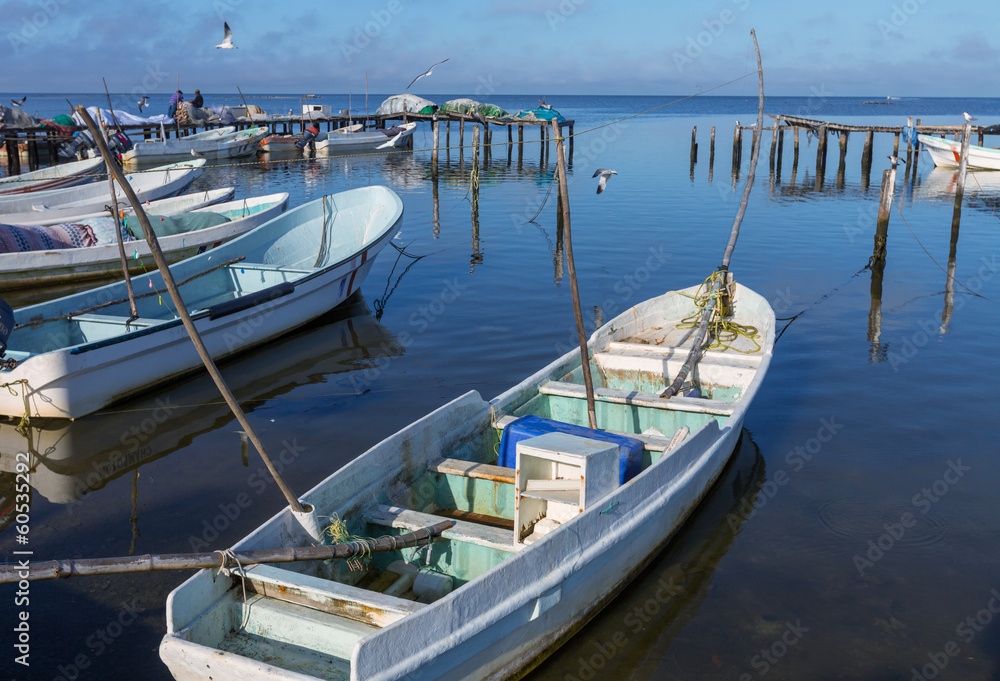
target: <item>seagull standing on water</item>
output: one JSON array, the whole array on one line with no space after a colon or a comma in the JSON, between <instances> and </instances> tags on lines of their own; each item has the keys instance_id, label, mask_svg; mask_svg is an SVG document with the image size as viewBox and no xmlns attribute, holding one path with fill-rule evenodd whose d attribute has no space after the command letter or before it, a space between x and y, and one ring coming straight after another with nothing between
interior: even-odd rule
<instances>
[{"instance_id":1,"label":"seagull standing on water","mask_svg":"<svg viewBox=\"0 0 1000 681\"><path fill-rule=\"evenodd\" d=\"M596 193L599 194L603 192L606 187L608 180L611 175L618 175L617 171L604 168L598 168L593 175L594 178L600 176Z\"/></svg>"},{"instance_id":2,"label":"seagull standing on water","mask_svg":"<svg viewBox=\"0 0 1000 681\"><path fill-rule=\"evenodd\" d=\"M968 113L967 112L963 112L963 116L966 121L971 123L972 122L978 120L977 118L972 116Z\"/></svg>"},{"instance_id":3,"label":"seagull standing on water","mask_svg":"<svg viewBox=\"0 0 1000 681\"><path fill-rule=\"evenodd\" d=\"M223 42L214 46L218 49L238 49L238 47L232 44L232 32L227 22L224 22L224 37Z\"/></svg>"},{"instance_id":4,"label":"seagull standing on water","mask_svg":"<svg viewBox=\"0 0 1000 681\"><path fill-rule=\"evenodd\" d=\"M148 103L148 97L144 95L137 102L138 107L140 114L143 109Z\"/></svg>"},{"instance_id":5,"label":"seagull standing on water","mask_svg":"<svg viewBox=\"0 0 1000 681\"><path fill-rule=\"evenodd\" d=\"M451 58L447 58L441 61L434 64L425 72L419 75L413 79L406 89L408 90L415 82L421 78L432 75L433 68L448 61Z\"/></svg>"},{"instance_id":6,"label":"seagull standing on water","mask_svg":"<svg viewBox=\"0 0 1000 681\"><path fill-rule=\"evenodd\" d=\"M19 100L11 100L12 105L17 107L21 107L23 105L27 98L28 97L24 96Z\"/></svg>"}]
</instances>

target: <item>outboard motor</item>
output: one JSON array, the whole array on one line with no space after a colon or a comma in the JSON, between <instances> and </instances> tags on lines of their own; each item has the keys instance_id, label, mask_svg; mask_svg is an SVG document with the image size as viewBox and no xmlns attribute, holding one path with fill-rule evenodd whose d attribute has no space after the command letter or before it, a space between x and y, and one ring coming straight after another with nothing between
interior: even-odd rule
<instances>
[{"instance_id":1,"label":"outboard motor","mask_svg":"<svg viewBox=\"0 0 1000 681\"><path fill-rule=\"evenodd\" d=\"M74 138L59 146L57 152L58 156L62 159L70 160L76 158L77 154L81 154L84 150L88 149L92 150L97 147L92 136L88 130L84 130L74 134Z\"/></svg>"}]
</instances>

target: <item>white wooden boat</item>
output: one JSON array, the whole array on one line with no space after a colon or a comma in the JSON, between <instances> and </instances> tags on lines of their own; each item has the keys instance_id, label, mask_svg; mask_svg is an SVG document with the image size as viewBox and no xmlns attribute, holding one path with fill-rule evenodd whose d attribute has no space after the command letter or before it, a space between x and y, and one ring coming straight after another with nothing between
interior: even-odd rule
<instances>
[{"instance_id":1,"label":"white wooden boat","mask_svg":"<svg viewBox=\"0 0 1000 681\"><path fill-rule=\"evenodd\" d=\"M231 200L235 194L234 186L179 195L167 198L148 201L144 204L146 212L162 216L172 216ZM16 215L18 225L50 225L69 222L78 222L94 218L112 216L108 210L91 211L67 216L66 211L45 211ZM129 203L119 204L119 209L127 214L133 213ZM2 216L1 222L12 216Z\"/></svg>"},{"instance_id":2,"label":"white wooden boat","mask_svg":"<svg viewBox=\"0 0 1000 681\"><path fill-rule=\"evenodd\" d=\"M0 222L8 224L29 224L39 213L46 212L45 219L60 222L85 214L102 211L110 202L110 188L105 182L98 182L79 186L12 196L0 196ZM128 181L141 201L149 201L174 196L182 192L205 171L206 159L188 159L190 160L127 174ZM118 204L128 203L123 191L117 186Z\"/></svg>"},{"instance_id":3,"label":"white wooden boat","mask_svg":"<svg viewBox=\"0 0 1000 681\"><path fill-rule=\"evenodd\" d=\"M113 217L107 216L82 220L77 223L90 227L99 236L98 244L91 247L9 253L0 253L0 290L49 285L118 276L122 273ZM203 252L241 235L281 214L287 206L289 195L284 192L194 209L174 216L157 213L158 208L151 205L147 211L155 231L162 225L162 218L170 218L173 230L195 228L191 231L167 235L158 234L161 249L169 262L176 262ZM131 213L125 216L126 226L136 238L125 243L130 273L150 271L156 266L137 219ZM201 216L206 214L219 215L227 221L202 228L200 220L192 220L192 216Z\"/></svg>"},{"instance_id":4,"label":"white wooden boat","mask_svg":"<svg viewBox=\"0 0 1000 681\"><path fill-rule=\"evenodd\" d=\"M457 522L438 544L371 556L362 569L343 561L258 565L216 576L215 571L200 571L171 593L167 602L167 629L159 653L177 681L436 680L520 678L612 599L670 539L720 475L740 436L744 416L765 377L774 343L774 314L764 297L737 285L734 296L734 322L757 327L757 342L740 336L729 349L707 351L692 375L698 396L659 398L686 357L694 332L677 328L679 321L695 313L694 288L664 294L629 309L596 331L590 340L600 432L588 429L579 353L572 351L488 403L471 391L386 439L317 485L302 498L322 517L337 514L358 537L394 534L450 518ZM310 538L286 508L236 545L237 550L310 545ZM493 447L501 430L500 462ZM632 452L624 466L620 457L625 448Z\"/></svg>"},{"instance_id":5,"label":"white wooden boat","mask_svg":"<svg viewBox=\"0 0 1000 681\"><path fill-rule=\"evenodd\" d=\"M92 182L104 168L103 159L97 158L65 163L22 174L0 178L0 195L8 195L50 190Z\"/></svg>"},{"instance_id":6,"label":"white wooden boat","mask_svg":"<svg viewBox=\"0 0 1000 681\"><path fill-rule=\"evenodd\" d=\"M961 150L961 142L928 135L918 135L918 140L929 153L936 167L959 167ZM971 170L1000 170L1000 148L992 148L970 145L967 160L967 168Z\"/></svg>"},{"instance_id":7,"label":"white wooden boat","mask_svg":"<svg viewBox=\"0 0 1000 681\"><path fill-rule=\"evenodd\" d=\"M171 266L175 280L210 353L216 358L228 356L278 336L335 307L361 286L376 256L390 241L402 219L402 204L398 196L386 187L368 187L332 195L304 204L219 247ZM15 327L8 344L7 357L16 360L16 368L0 370L0 381L12 384L17 395L0 395L0 414L23 415L26 408L32 417L77 418L157 384L202 367L200 360L169 300L158 272L132 279L137 301L140 318L130 322L124 281L14 311Z\"/></svg>"},{"instance_id":8,"label":"white wooden boat","mask_svg":"<svg viewBox=\"0 0 1000 681\"><path fill-rule=\"evenodd\" d=\"M398 135L399 139L395 143L394 148L403 150L416 129L416 122L409 122L391 129L362 131L350 131L344 128L328 132L325 138L316 142L316 150L328 152L364 151L374 151Z\"/></svg>"},{"instance_id":9,"label":"white wooden boat","mask_svg":"<svg viewBox=\"0 0 1000 681\"><path fill-rule=\"evenodd\" d=\"M302 135L298 134L274 134L266 137L260 141L260 147L262 151L272 154L299 154L304 150L296 146ZM330 132L322 132L313 140L317 145L325 140L330 135L344 135L361 131L364 126L360 124L349 125Z\"/></svg>"},{"instance_id":10,"label":"white wooden boat","mask_svg":"<svg viewBox=\"0 0 1000 681\"><path fill-rule=\"evenodd\" d=\"M253 127L243 130L202 138L197 136L205 133L172 139L147 140L134 144L133 148L122 155L122 161L127 164L158 163L188 159L195 155L212 159L223 159L236 158L253 155L257 152L261 140L270 133L265 127Z\"/></svg>"}]
</instances>

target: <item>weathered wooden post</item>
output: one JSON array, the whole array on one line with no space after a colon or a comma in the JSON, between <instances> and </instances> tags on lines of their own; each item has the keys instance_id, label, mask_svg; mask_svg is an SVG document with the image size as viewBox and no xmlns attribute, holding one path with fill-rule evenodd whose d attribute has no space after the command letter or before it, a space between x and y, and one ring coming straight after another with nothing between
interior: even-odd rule
<instances>
[{"instance_id":1,"label":"weathered wooden post","mask_svg":"<svg viewBox=\"0 0 1000 681\"><path fill-rule=\"evenodd\" d=\"M817 131L818 137L818 141L816 167L816 175L819 176L825 174L828 129L826 125L821 125Z\"/></svg>"},{"instance_id":2,"label":"weathered wooden post","mask_svg":"<svg viewBox=\"0 0 1000 681\"><path fill-rule=\"evenodd\" d=\"M475 125L472 128L472 154L471 177L470 183L471 187L472 209L474 218L478 218L479 205L479 163L480 141L480 131L479 126Z\"/></svg>"},{"instance_id":3,"label":"weathered wooden post","mask_svg":"<svg viewBox=\"0 0 1000 681\"><path fill-rule=\"evenodd\" d=\"M911 115L907 120L906 126L907 130L907 144L906 167L904 174L904 178L909 174L912 164L913 142L912 136L910 131L913 129L913 118Z\"/></svg>"},{"instance_id":4,"label":"weathered wooden post","mask_svg":"<svg viewBox=\"0 0 1000 681\"><path fill-rule=\"evenodd\" d=\"M799 156L799 129L797 126L793 126L793 174L797 169L798 162Z\"/></svg>"},{"instance_id":5,"label":"weathered wooden post","mask_svg":"<svg viewBox=\"0 0 1000 681\"><path fill-rule=\"evenodd\" d=\"M921 144L920 146L919 138L914 139L913 161L912 166L908 166L911 173L911 182L915 181L917 165L919 164L920 150ZM922 124L922 119L917 118L916 121L916 129L918 132Z\"/></svg>"},{"instance_id":6,"label":"weathered wooden post","mask_svg":"<svg viewBox=\"0 0 1000 681\"><path fill-rule=\"evenodd\" d=\"M692 130L690 153L690 162L692 169L697 161L697 142L696 140L697 126L694 126Z\"/></svg>"},{"instance_id":7,"label":"weathered wooden post","mask_svg":"<svg viewBox=\"0 0 1000 681\"><path fill-rule=\"evenodd\" d=\"M464 149L464 137L465 119L464 115L461 115L459 129L459 146Z\"/></svg>"},{"instance_id":8,"label":"weathered wooden post","mask_svg":"<svg viewBox=\"0 0 1000 681\"><path fill-rule=\"evenodd\" d=\"M710 147L709 170L709 174L711 175L713 168L714 164L715 148L715 132L716 130L715 126L712 126L710 136Z\"/></svg>"},{"instance_id":9,"label":"weathered wooden post","mask_svg":"<svg viewBox=\"0 0 1000 681\"><path fill-rule=\"evenodd\" d=\"M873 257L878 257L879 252L879 232L885 233L887 229L893 201L896 168L894 164L891 169L884 171L882 181L879 206L877 220L876 243L876 248ZM884 247L882 252L884 258Z\"/></svg>"},{"instance_id":10,"label":"weathered wooden post","mask_svg":"<svg viewBox=\"0 0 1000 681\"><path fill-rule=\"evenodd\" d=\"M21 171L19 151L17 140L19 139L16 134L9 133L5 139L5 147L7 155L7 159L8 175L19 175Z\"/></svg>"},{"instance_id":11,"label":"weathered wooden post","mask_svg":"<svg viewBox=\"0 0 1000 681\"><path fill-rule=\"evenodd\" d=\"M839 144L840 153L839 162L839 169L843 169L845 167L847 150L848 145L849 131L845 130L840 131Z\"/></svg>"},{"instance_id":12,"label":"weathered wooden post","mask_svg":"<svg viewBox=\"0 0 1000 681\"><path fill-rule=\"evenodd\" d=\"M734 131L732 157L732 175L736 177L739 173L740 164L739 157L741 142L741 138L742 132L739 124L737 120Z\"/></svg>"},{"instance_id":13,"label":"weathered wooden post","mask_svg":"<svg viewBox=\"0 0 1000 681\"><path fill-rule=\"evenodd\" d=\"M952 225L952 229L956 230L960 224L961 212L967 168L967 160L971 138L971 124L967 123L963 126L962 137L962 142L959 163L955 196Z\"/></svg>"},{"instance_id":14,"label":"weathered wooden post","mask_svg":"<svg viewBox=\"0 0 1000 681\"><path fill-rule=\"evenodd\" d=\"M439 135L439 122L436 116L432 120L432 175L436 176L438 172Z\"/></svg>"},{"instance_id":15,"label":"weathered wooden post","mask_svg":"<svg viewBox=\"0 0 1000 681\"><path fill-rule=\"evenodd\" d=\"M450 144L450 118L446 120L445 129L445 142L446 150L450 150L451 145Z\"/></svg>"}]
</instances>

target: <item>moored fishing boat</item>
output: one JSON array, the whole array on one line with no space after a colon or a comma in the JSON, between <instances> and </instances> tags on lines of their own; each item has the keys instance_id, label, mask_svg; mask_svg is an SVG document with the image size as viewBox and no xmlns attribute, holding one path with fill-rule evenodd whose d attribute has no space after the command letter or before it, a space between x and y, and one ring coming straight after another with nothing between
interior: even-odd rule
<instances>
[{"instance_id":1,"label":"moored fishing boat","mask_svg":"<svg viewBox=\"0 0 1000 681\"><path fill-rule=\"evenodd\" d=\"M195 155L213 159L236 158L253 155L258 150L259 142L269 134L266 127L254 127L225 134L202 138L191 136L172 139L148 140L136 143L133 147L122 155L122 162L128 164L151 163L160 163L168 161L179 161Z\"/></svg>"},{"instance_id":2,"label":"moored fishing boat","mask_svg":"<svg viewBox=\"0 0 1000 681\"><path fill-rule=\"evenodd\" d=\"M951 141L933 136L920 134L917 139L927 149L936 167L959 167L962 144L960 141ZM967 168L971 170L1000 170L1000 148L989 148L970 144L967 159Z\"/></svg>"},{"instance_id":3,"label":"moored fishing boat","mask_svg":"<svg viewBox=\"0 0 1000 681\"><path fill-rule=\"evenodd\" d=\"M416 123L410 122L392 128L363 131L351 131L348 127L328 132L325 138L316 142L316 150L330 153L352 151L375 151L395 138L394 148L404 149L416 128Z\"/></svg>"},{"instance_id":4,"label":"moored fishing boat","mask_svg":"<svg viewBox=\"0 0 1000 681\"><path fill-rule=\"evenodd\" d=\"M172 265L171 270L198 330L213 358L225 357L278 336L335 307L360 287L376 255L389 243L402 218L402 202L386 187L370 187L328 196L306 203L215 249ZM131 319L124 281L18 310L6 355L16 366L4 365L0 378L12 386L17 395L0 396L0 413L72 419L202 366L166 294L158 272L132 279L140 318Z\"/></svg>"},{"instance_id":5,"label":"moored fishing boat","mask_svg":"<svg viewBox=\"0 0 1000 681\"><path fill-rule=\"evenodd\" d=\"M168 629L159 653L177 680L346 679L372 681L407 679L518 679L611 600L671 537L720 475L740 436L743 419L767 372L774 344L774 314L764 297L738 284L732 291L731 327L739 332L720 347L706 350L682 396L663 398L658 393L676 377L697 334L684 322L699 312L696 287L666 293L627 310L597 330L588 341L596 395L597 431L589 428L580 354L573 350L489 402L471 391L374 446L301 497L321 516L339 517L356 536L392 535L452 518L456 525L430 546L372 555L365 565L315 562L199 572L170 594L167 606ZM236 545L236 550L308 545L311 539L286 508Z\"/></svg>"},{"instance_id":6,"label":"moored fishing boat","mask_svg":"<svg viewBox=\"0 0 1000 681\"><path fill-rule=\"evenodd\" d=\"M62 222L84 214L103 211L106 205L110 203L110 189L106 183L99 182L79 186L8 196L0 196L0 222L7 224L28 224L44 212L44 219ZM126 177L140 201L150 201L174 196L182 192L204 172L205 159L189 159L185 161L154 168L145 171L129 173ZM116 186L118 204L126 204L125 195L121 188Z\"/></svg>"},{"instance_id":7,"label":"moored fishing boat","mask_svg":"<svg viewBox=\"0 0 1000 681\"><path fill-rule=\"evenodd\" d=\"M171 216L231 200L235 194L235 187L224 187L144 202L144 208L148 213L160 216ZM19 225L50 225L77 222L94 218L111 216L110 210L91 210L72 215L71 210L43 211L27 214L23 213L10 216L2 216L3 220L13 216ZM119 210L127 215L133 213L131 206L127 203L119 203Z\"/></svg>"},{"instance_id":8,"label":"moored fishing boat","mask_svg":"<svg viewBox=\"0 0 1000 681\"><path fill-rule=\"evenodd\" d=\"M51 190L66 187L92 182L104 168L104 163L102 159L96 158L66 163L16 175L0 178L0 195L9 195Z\"/></svg>"},{"instance_id":9,"label":"moored fishing boat","mask_svg":"<svg viewBox=\"0 0 1000 681\"><path fill-rule=\"evenodd\" d=\"M62 229L74 229L94 235L97 244L90 246L0 253L0 290L49 285L120 275L121 267L114 219L107 216L91 218L62 226ZM157 213L158 207L151 205L146 209L167 260L173 262L198 254L239 236L281 214L287 206L289 196L286 192L198 208L174 216ZM155 267L148 245L141 237L142 231L133 215L125 215L125 230L131 230L125 243L130 273L143 272ZM30 233L32 228L0 224L0 243L6 242L9 231L16 230L21 234Z\"/></svg>"}]
</instances>

